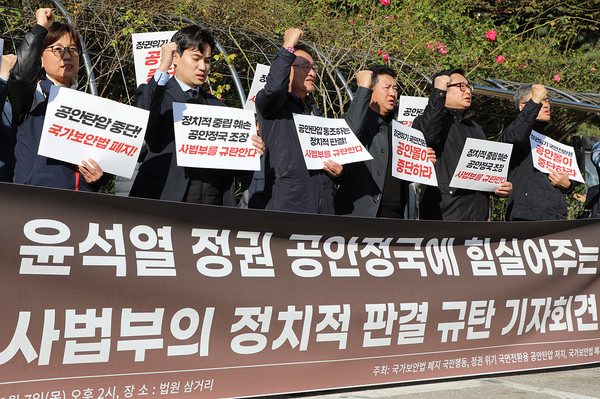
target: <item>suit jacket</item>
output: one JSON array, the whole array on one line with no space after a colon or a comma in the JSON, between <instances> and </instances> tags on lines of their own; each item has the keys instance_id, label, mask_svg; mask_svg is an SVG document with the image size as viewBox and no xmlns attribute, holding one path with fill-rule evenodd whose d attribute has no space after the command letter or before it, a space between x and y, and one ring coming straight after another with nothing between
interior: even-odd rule
<instances>
[{"instance_id":1,"label":"suit jacket","mask_svg":"<svg viewBox=\"0 0 600 399\"><path fill-rule=\"evenodd\" d=\"M166 85L160 87L153 78L146 84L140 86L136 93L136 106L150 111L148 124L145 139L149 151L141 166L131 189L130 196L175 201L182 201L188 187L192 168L185 168L177 165L176 154L177 150L174 135L173 102L186 103L186 95L175 78L170 78ZM205 204L222 205L225 192L231 187L234 175L232 171L225 170L193 168L194 176L203 183L203 193L201 202ZM226 106L220 100L209 94L203 92L207 105Z\"/></svg>"}]
</instances>

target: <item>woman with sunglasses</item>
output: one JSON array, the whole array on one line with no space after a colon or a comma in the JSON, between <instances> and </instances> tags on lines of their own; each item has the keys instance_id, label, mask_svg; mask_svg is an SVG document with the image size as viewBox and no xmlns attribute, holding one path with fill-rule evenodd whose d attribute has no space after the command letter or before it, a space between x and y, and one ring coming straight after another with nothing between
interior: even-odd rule
<instances>
[{"instance_id":1,"label":"woman with sunglasses","mask_svg":"<svg viewBox=\"0 0 600 399\"><path fill-rule=\"evenodd\" d=\"M16 165L13 182L23 184L86 191L98 191L104 182L104 175L98 164L93 160L82 161L82 165L75 165L42 156L37 154L41 136L50 87L56 85L77 90L76 78L79 68L79 57L81 46L78 33L71 25L53 21L54 17L50 8L41 8L36 11L36 25L24 38L17 51L17 62L11 71L8 83L8 94L13 112L13 125L17 127L17 142L15 148Z\"/></svg>"}]
</instances>

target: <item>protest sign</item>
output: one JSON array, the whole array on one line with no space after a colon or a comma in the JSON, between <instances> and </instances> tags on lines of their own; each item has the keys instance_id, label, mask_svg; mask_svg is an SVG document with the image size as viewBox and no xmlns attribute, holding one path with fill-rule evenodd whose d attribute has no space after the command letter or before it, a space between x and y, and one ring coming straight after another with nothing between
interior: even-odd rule
<instances>
[{"instance_id":1,"label":"protest sign","mask_svg":"<svg viewBox=\"0 0 600 399\"><path fill-rule=\"evenodd\" d=\"M173 103L173 114L175 126L175 138L177 153L177 164L181 166L201 168L244 170L260 170L260 156L257 150L252 144L251 136L256 134L256 125L254 113L251 111L225 107L185 103Z\"/></svg>"},{"instance_id":2,"label":"protest sign","mask_svg":"<svg viewBox=\"0 0 600 399\"><path fill-rule=\"evenodd\" d=\"M409 181L433 186L437 186L437 179L432 162L428 161L427 154L427 146L422 132L402 124L401 122L393 121L392 127L393 131L392 138L392 163L393 167L392 172L393 177Z\"/></svg>"},{"instance_id":3,"label":"protest sign","mask_svg":"<svg viewBox=\"0 0 600 399\"><path fill-rule=\"evenodd\" d=\"M134 63L135 67L136 82L138 86L142 84L147 83L157 70L160 63L161 55L161 46L170 42L172 37L176 31L168 31L166 32L153 32L132 34L133 50ZM175 71L174 66L171 66L168 71L170 75L174 75Z\"/></svg>"},{"instance_id":4,"label":"protest sign","mask_svg":"<svg viewBox=\"0 0 600 399\"><path fill-rule=\"evenodd\" d=\"M557 172L563 171L569 173L569 179L584 183L586 183L581 173L576 160L574 148L570 146L562 144L533 130L530 136L530 142L532 153L532 160L535 168L545 173L549 173L553 170Z\"/></svg>"},{"instance_id":5,"label":"protest sign","mask_svg":"<svg viewBox=\"0 0 600 399\"><path fill-rule=\"evenodd\" d=\"M401 123L406 126L411 127L413 122L415 118L423 113L426 106L428 102L428 98L424 97L406 96L399 96L399 102L397 120Z\"/></svg>"},{"instance_id":6,"label":"protest sign","mask_svg":"<svg viewBox=\"0 0 600 399\"><path fill-rule=\"evenodd\" d=\"M463 188L472 190L494 192L500 184L506 182L512 148L512 144L496 142L471 138L467 138L460 158L449 187Z\"/></svg>"},{"instance_id":7,"label":"protest sign","mask_svg":"<svg viewBox=\"0 0 600 399\"><path fill-rule=\"evenodd\" d=\"M2 64L3 51L4 43L4 39L1 39L0 37L0 68Z\"/></svg>"},{"instance_id":8,"label":"protest sign","mask_svg":"<svg viewBox=\"0 0 600 399\"><path fill-rule=\"evenodd\" d=\"M262 64L257 64L256 66L254 78L252 83L244 109L250 110L256 112L255 103L256 94L265 86L266 82L266 78L270 70L270 66Z\"/></svg>"},{"instance_id":9,"label":"protest sign","mask_svg":"<svg viewBox=\"0 0 600 399\"><path fill-rule=\"evenodd\" d=\"M323 168L323 162L329 159L342 165L349 163L373 159L369 153L354 134L344 119L332 119L308 115L293 114L293 116L300 144L303 152L306 165L309 170L317 170Z\"/></svg>"},{"instance_id":10,"label":"protest sign","mask_svg":"<svg viewBox=\"0 0 600 399\"><path fill-rule=\"evenodd\" d=\"M96 161L104 172L130 178L133 174L143 141L149 116L149 111L63 87L52 85L51 89L38 151L40 155L78 165L90 158Z\"/></svg>"}]
</instances>

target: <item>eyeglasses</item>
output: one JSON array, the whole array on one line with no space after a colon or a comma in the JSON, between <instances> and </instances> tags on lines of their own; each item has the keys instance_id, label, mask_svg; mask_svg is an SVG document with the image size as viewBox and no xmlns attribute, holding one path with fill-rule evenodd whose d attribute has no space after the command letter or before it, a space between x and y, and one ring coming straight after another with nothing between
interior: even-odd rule
<instances>
[{"instance_id":1,"label":"eyeglasses","mask_svg":"<svg viewBox=\"0 0 600 399\"><path fill-rule=\"evenodd\" d=\"M470 84L462 82L457 82L459 83L448 84L447 87L453 87L457 86L463 92L465 92L468 88L471 92L473 87Z\"/></svg>"},{"instance_id":2,"label":"eyeglasses","mask_svg":"<svg viewBox=\"0 0 600 399\"><path fill-rule=\"evenodd\" d=\"M46 47L57 57L62 57L65 53L66 50L73 57L78 57L79 55L79 49L76 47L65 47L58 45L53 45Z\"/></svg>"},{"instance_id":3,"label":"eyeglasses","mask_svg":"<svg viewBox=\"0 0 600 399\"><path fill-rule=\"evenodd\" d=\"M548 97L544 98L541 102L542 103L548 103L546 104L550 105L552 104L552 100L549 98ZM526 104L529 100L525 101L520 103L521 104Z\"/></svg>"},{"instance_id":4,"label":"eyeglasses","mask_svg":"<svg viewBox=\"0 0 600 399\"><path fill-rule=\"evenodd\" d=\"M308 63L304 63L302 64L292 64L292 66L300 68L304 73L309 73L311 69L314 70L317 75L318 73L318 68L316 65Z\"/></svg>"}]
</instances>

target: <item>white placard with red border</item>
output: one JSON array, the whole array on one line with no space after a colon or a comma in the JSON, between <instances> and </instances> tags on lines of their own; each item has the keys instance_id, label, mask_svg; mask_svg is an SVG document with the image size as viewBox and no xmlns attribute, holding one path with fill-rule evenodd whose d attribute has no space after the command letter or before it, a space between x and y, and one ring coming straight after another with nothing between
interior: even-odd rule
<instances>
[{"instance_id":1,"label":"white placard with red border","mask_svg":"<svg viewBox=\"0 0 600 399\"><path fill-rule=\"evenodd\" d=\"M138 86L142 84L147 83L159 67L161 56L161 46L170 42L172 37L177 31L168 31L166 32L158 32L140 33L132 34L133 52L136 78L136 82ZM175 70L172 64L168 71L170 75L174 75Z\"/></svg>"},{"instance_id":2,"label":"white placard with red border","mask_svg":"<svg viewBox=\"0 0 600 399\"><path fill-rule=\"evenodd\" d=\"M507 177L512 149L512 144L491 141L471 138L467 138L460 158L450 183L450 187L467 189L479 191L493 192L497 189L499 185L507 181Z\"/></svg>"},{"instance_id":3,"label":"white placard with red border","mask_svg":"<svg viewBox=\"0 0 600 399\"><path fill-rule=\"evenodd\" d=\"M255 102L256 94L265 86L266 82L266 78L270 70L270 66L262 64L256 64L255 74L253 80L244 109L250 110L256 113Z\"/></svg>"},{"instance_id":4,"label":"white placard with red border","mask_svg":"<svg viewBox=\"0 0 600 399\"><path fill-rule=\"evenodd\" d=\"M331 160L341 165L345 164L373 159L369 153L352 131L344 119L333 119L308 115L293 114L294 121L307 168L310 170L318 170L323 168L324 161Z\"/></svg>"},{"instance_id":5,"label":"white placard with red border","mask_svg":"<svg viewBox=\"0 0 600 399\"><path fill-rule=\"evenodd\" d=\"M104 172L130 178L133 174L143 141L149 116L149 111L75 90L52 85L37 154L81 166L82 160L94 159Z\"/></svg>"},{"instance_id":6,"label":"white placard with red border","mask_svg":"<svg viewBox=\"0 0 600 399\"><path fill-rule=\"evenodd\" d=\"M257 134L254 112L235 108L195 104L173 103L173 111L177 157L177 165L187 167L240 170L260 170L260 155L257 149L252 144L251 136Z\"/></svg>"},{"instance_id":7,"label":"white placard with red border","mask_svg":"<svg viewBox=\"0 0 600 399\"><path fill-rule=\"evenodd\" d=\"M412 123L416 117L422 114L424 110L428 103L428 98L424 97L404 96L400 96L399 101L397 120L404 125L410 127L412 126Z\"/></svg>"},{"instance_id":8,"label":"white placard with red border","mask_svg":"<svg viewBox=\"0 0 600 399\"><path fill-rule=\"evenodd\" d=\"M569 179L583 183L586 183L579 169L575 155L574 147L562 144L546 136L533 130L530 137L530 142L532 153L532 159L534 167L542 172L549 174L552 170L559 172L563 171L569 173Z\"/></svg>"},{"instance_id":9,"label":"white placard with red border","mask_svg":"<svg viewBox=\"0 0 600 399\"><path fill-rule=\"evenodd\" d=\"M396 178L409 181L433 186L437 186L437 179L433 163L427 159L427 146L422 132L410 127L403 125L401 122L393 121L392 126L393 131L392 136L392 176Z\"/></svg>"}]
</instances>

